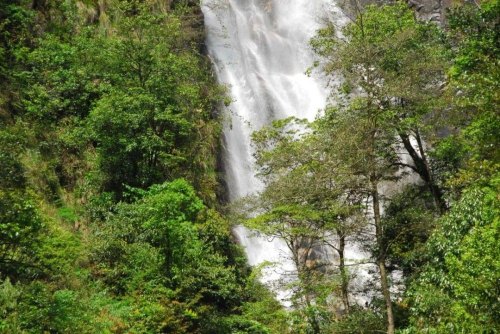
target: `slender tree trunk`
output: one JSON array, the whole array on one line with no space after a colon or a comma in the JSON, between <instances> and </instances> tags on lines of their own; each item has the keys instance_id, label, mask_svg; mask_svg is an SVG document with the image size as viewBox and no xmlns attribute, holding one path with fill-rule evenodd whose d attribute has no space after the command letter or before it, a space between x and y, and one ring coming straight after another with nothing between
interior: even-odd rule
<instances>
[{"instance_id":1,"label":"slender tree trunk","mask_svg":"<svg viewBox=\"0 0 500 334\"><path fill-rule=\"evenodd\" d=\"M309 254L310 248L306 248L304 252L304 239L300 238L299 240L294 240L286 244L292 253L293 260L297 270L298 278L301 286L300 299L302 305L298 306L302 308L305 303L306 307L306 313L307 321L311 327L314 334L321 334L321 329L317 318L313 311L313 306L309 289L311 287L310 268L307 267L307 262Z\"/></svg>"},{"instance_id":2,"label":"slender tree trunk","mask_svg":"<svg viewBox=\"0 0 500 334\"><path fill-rule=\"evenodd\" d=\"M339 257L339 268L341 276L341 295L344 308L345 312L348 313L350 308L348 290L348 282L349 284L348 276L345 264L345 237L341 231L336 231L339 236L339 247L338 251Z\"/></svg>"},{"instance_id":3,"label":"slender tree trunk","mask_svg":"<svg viewBox=\"0 0 500 334\"><path fill-rule=\"evenodd\" d=\"M377 261L376 261L380 274L380 280L382 293L386 304L387 324L387 334L395 334L395 327L391 296L387 279L387 273L385 261L386 260L385 251L383 243L383 233L380 209L380 203L378 189L378 183L376 180L376 176L372 176L371 185L372 187L371 192L374 216L374 220L376 231L376 240L378 248Z\"/></svg>"},{"instance_id":4,"label":"slender tree trunk","mask_svg":"<svg viewBox=\"0 0 500 334\"><path fill-rule=\"evenodd\" d=\"M377 265L379 269L381 281L381 287L384 299L386 304L387 322L387 334L395 334L395 327L393 311L391 297L389 288L387 280L387 273L384 259L377 259Z\"/></svg>"}]
</instances>

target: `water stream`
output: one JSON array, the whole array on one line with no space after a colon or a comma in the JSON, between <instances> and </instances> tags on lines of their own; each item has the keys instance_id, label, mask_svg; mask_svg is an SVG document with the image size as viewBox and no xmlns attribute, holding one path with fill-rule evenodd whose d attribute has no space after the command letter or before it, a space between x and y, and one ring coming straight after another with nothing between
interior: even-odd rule
<instances>
[{"instance_id":1,"label":"water stream","mask_svg":"<svg viewBox=\"0 0 500 334\"><path fill-rule=\"evenodd\" d=\"M312 120L326 104L328 93L324 79L314 76L309 77L304 73L314 63L314 56L309 46L309 41L326 17L342 20L343 16L332 1L324 0L204 0L202 6L207 34L206 41L209 55L213 62L219 81L228 86L233 102L230 107L231 121L225 126L224 137L225 148L224 157L225 176L231 201L260 190L262 185L255 176L250 136L252 132L276 119L293 116ZM234 232L245 249L249 264L254 266L268 260L277 264L264 272L264 282L269 284L276 283L294 272L294 267L290 259L288 250L282 240L270 240L243 227L236 227ZM287 292L281 292L280 299L284 300Z\"/></svg>"}]
</instances>

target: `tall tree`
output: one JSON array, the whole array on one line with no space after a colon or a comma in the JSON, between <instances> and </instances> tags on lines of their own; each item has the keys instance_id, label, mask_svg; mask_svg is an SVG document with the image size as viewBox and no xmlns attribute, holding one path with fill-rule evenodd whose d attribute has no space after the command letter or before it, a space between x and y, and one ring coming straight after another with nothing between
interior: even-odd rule
<instances>
[{"instance_id":1,"label":"tall tree","mask_svg":"<svg viewBox=\"0 0 500 334\"><path fill-rule=\"evenodd\" d=\"M190 35L182 31L182 23L177 15L152 12L148 4L133 1L120 3L117 12L116 34L111 38L105 35L96 36L97 41L91 42L92 50L86 50L93 56L87 66L96 76L95 80L105 90L102 98L95 104L87 120L90 136L100 154L100 165L105 177L105 189L121 193L125 184L143 188L166 179L170 179L192 169L191 178L202 184L195 172L210 168L206 162L200 162L199 151L211 151L219 129L213 121L212 109L221 96L219 88L214 84L204 61Z\"/></svg>"},{"instance_id":2,"label":"tall tree","mask_svg":"<svg viewBox=\"0 0 500 334\"><path fill-rule=\"evenodd\" d=\"M259 171L258 175L263 181L265 188L252 202L245 200L246 204L252 203L248 209L259 214L247 222L248 226L258 230L267 235L278 237L284 240L291 252L293 261L298 271L299 289L295 297L300 301L296 306L300 309L320 311L323 306L321 300L331 295L340 296L340 302L330 307L328 318L334 317L332 308L347 313L350 307L349 273L345 251L349 238L362 228L357 218L360 208L359 202L362 197L355 191L357 187L351 184L347 188L353 191L346 191L346 185L355 180L339 170L343 165L338 163L330 148L332 143L320 128L309 124L304 120L289 118L284 120L275 121L272 125L254 133L252 138L256 148L255 156ZM314 313L309 312L310 326L315 332L320 332L323 326ZM326 263L326 252L338 256L337 263ZM332 285L332 280L340 283Z\"/></svg>"},{"instance_id":3,"label":"tall tree","mask_svg":"<svg viewBox=\"0 0 500 334\"><path fill-rule=\"evenodd\" d=\"M332 131L344 148L339 148L339 159L348 165L350 171L364 182L375 233L374 258L380 273L380 286L386 305L387 333L395 333L395 324L389 284L386 257L391 243L384 236L384 224L381 207L385 199L381 187L382 182L397 179L396 175L409 169L418 174L433 196L437 210L444 211L446 207L442 192L435 180L427 155L423 135L426 129L425 122L438 109L441 93L439 86L443 79L443 62L441 57L440 36L437 27L417 21L413 13L404 3L380 6L368 6L362 11L358 11L355 18L338 32L332 25L320 31L311 43L317 52L324 60L322 67L327 74L340 76L341 80L338 111L330 113ZM410 157L410 163L405 160L406 154Z\"/></svg>"},{"instance_id":4,"label":"tall tree","mask_svg":"<svg viewBox=\"0 0 500 334\"><path fill-rule=\"evenodd\" d=\"M436 181L429 160L425 141L432 139L425 136L433 125L430 118L441 109L443 91L441 87L444 82L445 51L441 34L437 26L417 21L413 13L405 4L399 3L380 7L368 6L362 11L357 11L355 18L339 31L332 25L320 30L317 35L311 42L317 53L323 58L322 68L327 74L341 76L340 95L345 96L367 95L380 110L393 132L394 138L391 147L398 156L398 160L394 161L397 166L408 169L418 174L433 196L436 208L443 212L446 208L443 193ZM410 162L404 157L409 156Z\"/></svg>"}]
</instances>

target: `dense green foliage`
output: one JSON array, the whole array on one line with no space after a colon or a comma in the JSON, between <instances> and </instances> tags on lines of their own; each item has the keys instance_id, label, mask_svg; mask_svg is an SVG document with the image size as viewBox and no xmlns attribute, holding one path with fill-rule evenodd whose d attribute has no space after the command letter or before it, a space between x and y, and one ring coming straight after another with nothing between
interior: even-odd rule
<instances>
[{"instance_id":1,"label":"dense green foliage","mask_svg":"<svg viewBox=\"0 0 500 334\"><path fill-rule=\"evenodd\" d=\"M427 261L408 293L409 301L411 305L413 328L425 329L428 333L463 332L493 332L498 329L498 321L495 317L498 313L498 283L500 268L500 256L497 244L499 236L499 211L497 194L494 190L497 185L493 184L492 187L467 189L460 200L452 208L448 214L440 219L439 224L428 241L425 250Z\"/></svg>"},{"instance_id":2,"label":"dense green foliage","mask_svg":"<svg viewBox=\"0 0 500 334\"><path fill-rule=\"evenodd\" d=\"M329 24L310 42L320 58L316 68L343 80L331 90L337 101L312 123L296 119L279 120L253 134L256 162L265 188L259 195L244 200L238 208L248 226L268 235L282 238L293 254L299 280L286 287L293 290L292 309L284 309L258 280L262 267L251 271L230 233L232 223L217 211L219 193L217 163L222 119L216 111L224 99L224 89L215 83L208 59L203 54L202 16L195 1L125 0L0 0L0 333L297 333L495 333L499 332L499 203L499 0L487 0L475 5L458 5L449 10L445 28L422 22L402 3L365 7L340 32ZM358 263L346 258L347 249L355 243L367 253L371 279L355 281ZM327 249L337 260L332 266L318 255ZM360 296L367 302L362 305L355 299Z\"/></svg>"},{"instance_id":3,"label":"dense green foliage","mask_svg":"<svg viewBox=\"0 0 500 334\"><path fill-rule=\"evenodd\" d=\"M283 311L272 295L258 283L258 272L251 273L241 251L233 242L229 224L215 209L218 193L216 164L221 122L215 110L224 98L224 90L215 83L208 59L202 55L202 24L198 6L189 1L20 1L0 1L0 333L270 333L286 327Z\"/></svg>"},{"instance_id":4,"label":"dense green foliage","mask_svg":"<svg viewBox=\"0 0 500 334\"><path fill-rule=\"evenodd\" d=\"M499 118L498 111L498 25L499 1L491 0L477 5L459 5L448 10L448 25L444 28L418 20L405 3L370 6L356 12L355 18L340 31L332 24L319 31L311 44L321 59L316 65L325 73L343 80L333 80L332 91L336 101L314 123L293 119L279 120L254 134L255 156L265 188L260 194L247 200L242 212L250 216L257 210L260 214L245 221L247 225L266 234L283 238L290 250L298 270L298 286L294 287L294 314L304 320L295 322L296 333L496 333L500 325L498 321L498 282L499 278L498 227ZM352 279L359 264L345 257L346 244L364 247L374 279L364 281L361 289ZM327 267L314 256L314 249L330 248L336 257L335 266ZM349 301L360 296L369 300L363 307Z\"/></svg>"}]
</instances>

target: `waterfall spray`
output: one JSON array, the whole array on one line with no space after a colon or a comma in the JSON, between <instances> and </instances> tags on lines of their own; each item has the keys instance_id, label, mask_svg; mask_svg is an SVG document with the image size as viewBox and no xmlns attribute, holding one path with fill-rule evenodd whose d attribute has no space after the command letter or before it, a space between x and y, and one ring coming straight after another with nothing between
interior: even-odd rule
<instances>
[{"instance_id":1,"label":"waterfall spray","mask_svg":"<svg viewBox=\"0 0 500 334\"><path fill-rule=\"evenodd\" d=\"M307 76L305 72L314 63L314 55L309 46L309 40L320 26L325 15L337 15L341 21L344 17L331 1L321 0L204 0L202 5L207 33L206 44L220 82L228 86L233 102L230 107L232 117L230 124L226 125L224 132L224 166L230 201L233 201L262 189L262 184L256 179L252 153L251 134L273 120L293 116L313 120L319 111L325 107L328 95L325 79ZM284 279L295 271L289 252L282 240L276 239L270 240L263 236L259 236L240 225L233 230L245 250L250 265L254 266L267 261L277 264L264 272L263 281L269 285ZM278 297L283 301L286 297L286 292L281 291Z\"/></svg>"}]
</instances>

